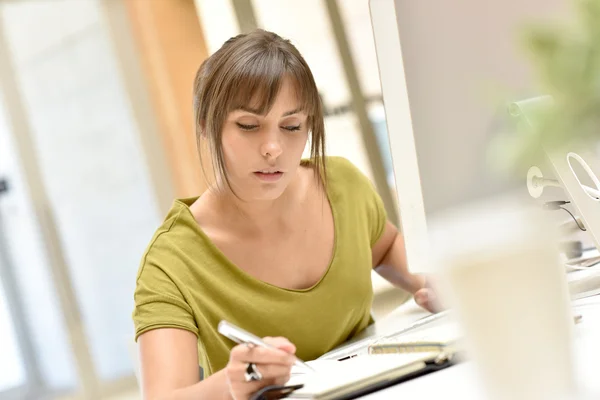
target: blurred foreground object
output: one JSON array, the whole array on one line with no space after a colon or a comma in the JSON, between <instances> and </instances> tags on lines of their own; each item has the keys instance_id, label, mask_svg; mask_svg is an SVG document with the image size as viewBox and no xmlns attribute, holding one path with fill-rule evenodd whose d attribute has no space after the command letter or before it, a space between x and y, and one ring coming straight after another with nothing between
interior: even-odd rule
<instances>
[{"instance_id":1,"label":"blurred foreground object","mask_svg":"<svg viewBox=\"0 0 600 400\"><path fill-rule=\"evenodd\" d=\"M555 230L541 210L523 207L522 200L507 196L455 210L439 220L433 230L432 241L440 260L435 264L442 265L443 301L454 309L466 339L467 357L475 362L487 397L494 400L567 399L576 392L572 352L573 326L567 280L563 265L559 261Z\"/></svg>"}]
</instances>

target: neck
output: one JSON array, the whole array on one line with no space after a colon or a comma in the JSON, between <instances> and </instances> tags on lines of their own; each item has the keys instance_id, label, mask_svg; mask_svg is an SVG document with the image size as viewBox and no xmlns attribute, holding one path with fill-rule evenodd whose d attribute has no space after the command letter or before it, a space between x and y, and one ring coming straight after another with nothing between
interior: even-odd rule
<instances>
[{"instance_id":1,"label":"neck","mask_svg":"<svg viewBox=\"0 0 600 400\"><path fill-rule=\"evenodd\" d=\"M238 198L230 191L220 194L216 194L215 199L220 215L225 216L225 221L230 224L235 225L236 231L250 235L258 235L269 232L272 233L274 228L284 228L293 225L295 210L302 202L305 197L301 194L307 191L302 189L303 183L299 173L278 199L259 201L244 201Z\"/></svg>"}]
</instances>

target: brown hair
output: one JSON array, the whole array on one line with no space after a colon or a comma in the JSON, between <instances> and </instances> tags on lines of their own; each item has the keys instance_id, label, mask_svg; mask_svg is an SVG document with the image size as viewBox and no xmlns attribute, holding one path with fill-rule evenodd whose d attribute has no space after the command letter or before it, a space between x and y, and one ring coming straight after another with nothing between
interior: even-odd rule
<instances>
[{"instance_id":1,"label":"brown hair","mask_svg":"<svg viewBox=\"0 0 600 400\"><path fill-rule=\"evenodd\" d=\"M212 161L213 171L219 177L231 188L225 167L222 148L222 131L227 115L234 110L244 107L258 109L261 114L267 114L273 104L285 77L292 78L303 111L308 115L307 124L309 130L310 156L316 177L325 185L325 138L323 114L321 100L311 70L300 53L290 41L282 38L274 33L259 29L247 34L241 34L226 41L221 48L202 63L196 75L194 86L194 106L197 144L200 155L203 139L207 141Z\"/></svg>"}]
</instances>

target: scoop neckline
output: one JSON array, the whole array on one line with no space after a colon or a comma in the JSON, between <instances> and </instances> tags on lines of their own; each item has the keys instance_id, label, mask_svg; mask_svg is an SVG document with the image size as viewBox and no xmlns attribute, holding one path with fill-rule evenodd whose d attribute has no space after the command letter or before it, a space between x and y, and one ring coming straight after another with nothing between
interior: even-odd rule
<instances>
[{"instance_id":1,"label":"scoop neckline","mask_svg":"<svg viewBox=\"0 0 600 400\"><path fill-rule=\"evenodd\" d=\"M310 287L299 289L286 288L269 283L255 277L244 270L237 265L228 257L222 251L204 231L198 223L193 215L189 206L185 201L196 201L199 197L195 197L183 199L176 199L176 203L185 210L186 217L190 218L193 225L204 241L207 243L211 250L229 266L239 273L246 279L259 284L274 289L294 293L304 293L317 290L322 284L331 271L336 259L338 251L339 221L336 208L331 199L330 186L325 184L325 194L331 210L334 228L334 240L332 254L326 270L318 281Z\"/></svg>"}]
</instances>

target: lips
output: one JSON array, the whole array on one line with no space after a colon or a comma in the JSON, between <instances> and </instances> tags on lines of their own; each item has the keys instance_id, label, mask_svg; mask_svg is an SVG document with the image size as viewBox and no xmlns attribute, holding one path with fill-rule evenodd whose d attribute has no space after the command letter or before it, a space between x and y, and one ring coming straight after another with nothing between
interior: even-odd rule
<instances>
[{"instance_id":1,"label":"lips","mask_svg":"<svg viewBox=\"0 0 600 400\"><path fill-rule=\"evenodd\" d=\"M254 172L254 175L260 179L262 181L270 182L274 182L278 180L283 176L283 172L276 170L262 170Z\"/></svg>"}]
</instances>

